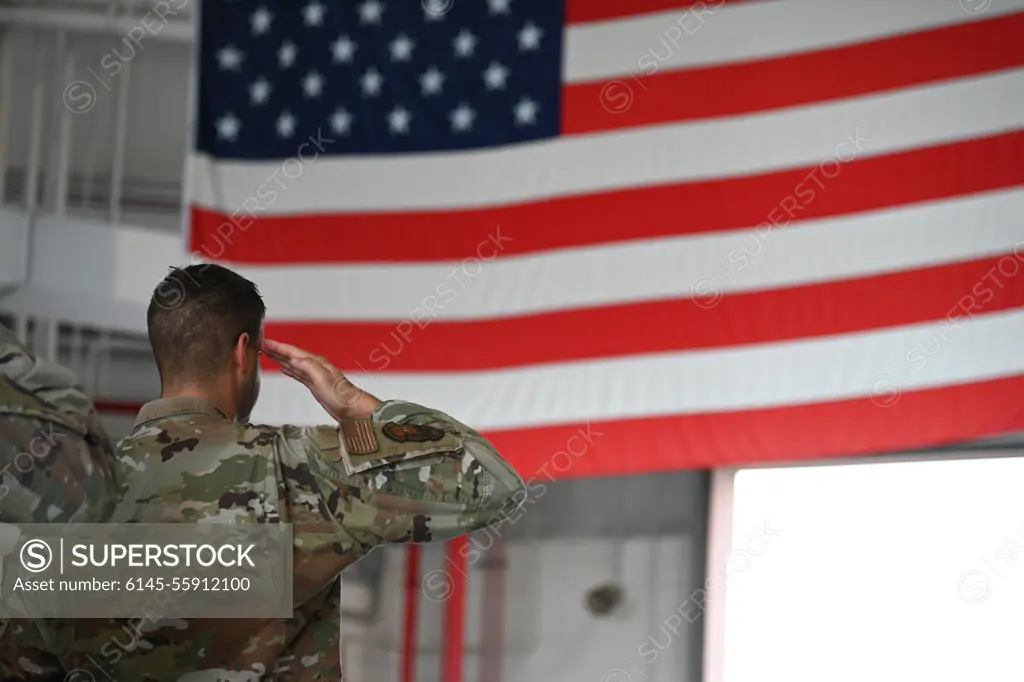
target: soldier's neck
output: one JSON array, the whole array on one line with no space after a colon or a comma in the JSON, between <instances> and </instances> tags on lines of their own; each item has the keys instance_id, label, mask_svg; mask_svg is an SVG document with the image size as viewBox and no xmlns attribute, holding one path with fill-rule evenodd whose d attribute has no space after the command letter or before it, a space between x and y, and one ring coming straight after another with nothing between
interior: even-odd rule
<instances>
[{"instance_id":1,"label":"soldier's neck","mask_svg":"<svg viewBox=\"0 0 1024 682\"><path fill-rule=\"evenodd\" d=\"M210 403L230 419L235 420L237 399L231 390L226 390L208 387L203 387L188 383L178 385L162 387L161 397L165 399L188 397L202 399Z\"/></svg>"}]
</instances>

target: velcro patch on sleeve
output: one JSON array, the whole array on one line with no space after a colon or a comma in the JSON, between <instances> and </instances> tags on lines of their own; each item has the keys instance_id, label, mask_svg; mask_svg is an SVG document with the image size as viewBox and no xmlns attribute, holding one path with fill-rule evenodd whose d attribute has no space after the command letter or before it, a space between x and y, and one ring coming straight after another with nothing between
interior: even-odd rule
<instances>
[{"instance_id":1,"label":"velcro patch on sleeve","mask_svg":"<svg viewBox=\"0 0 1024 682\"><path fill-rule=\"evenodd\" d=\"M350 455L365 455L377 452L379 448L372 421L368 419L361 419L357 420L347 420L341 423L341 434L344 441L345 449Z\"/></svg>"},{"instance_id":2,"label":"velcro patch on sleeve","mask_svg":"<svg viewBox=\"0 0 1024 682\"><path fill-rule=\"evenodd\" d=\"M349 475L386 467L393 470L416 468L426 465L429 460L442 456L461 459L464 446L462 437L456 433L451 433L434 426L392 422L380 422L365 419L342 421L340 431L341 435L339 455Z\"/></svg>"}]
</instances>

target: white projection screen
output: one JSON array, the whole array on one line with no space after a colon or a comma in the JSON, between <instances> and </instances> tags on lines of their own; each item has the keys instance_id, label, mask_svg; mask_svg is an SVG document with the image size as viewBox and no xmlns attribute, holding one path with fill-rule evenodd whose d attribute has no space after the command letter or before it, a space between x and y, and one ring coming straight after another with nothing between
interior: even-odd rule
<instances>
[{"instance_id":1,"label":"white projection screen","mask_svg":"<svg viewBox=\"0 0 1024 682\"><path fill-rule=\"evenodd\" d=\"M865 682L904 682L911 680L950 682L1003 680L1020 674L1024 613L1024 457L971 454L922 459L716 472L712 500L706 606L705 682Z\"/></svg>"}]
</instances>

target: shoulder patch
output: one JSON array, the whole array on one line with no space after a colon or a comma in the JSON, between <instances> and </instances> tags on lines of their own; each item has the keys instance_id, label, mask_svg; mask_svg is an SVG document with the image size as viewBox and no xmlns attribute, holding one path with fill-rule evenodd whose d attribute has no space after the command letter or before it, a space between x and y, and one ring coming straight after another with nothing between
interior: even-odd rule
<instances>
[{"instance_id":1,"label":"shoulder patch","mask_svg":"<svg viewBox=\"0 0 1024 682\"><path fill-rule=\"evenodd\" d=\"M406 424L395 422L386 422L382 429L383 434L393 441L401 443L412 442L416 443L425 442L434 442L442 440L445 434L441 429L431 426L426 425Z\"/></svg>"},{"instance_id":2,"label":"shoulder patch","mask_svg":"<svg viewBox=\"0 0 1024 682\"><path fill-rule=\"evenodd\" d=\"M379 447L372 420L368 419L361 419L341 422L341 434L345 443L345 448L350 455L364 455L373 453L378 451Z\"/></svg>"},{"instance_id":3,"label":"shoulder patch","mask_svg":"<svg viewBox=\"0 0 1024 682\"><path fill-rule=\"evenodd\" d=\"M438 458L460 459L463 455L464 442L460 434L449 432L435 426L395 422L382 422L366 420L344 420L340 426L339 449L337 453L348 474L357 474L385 467L391 470L399 470L426 466Z\"/></svg>"}]
</instances>

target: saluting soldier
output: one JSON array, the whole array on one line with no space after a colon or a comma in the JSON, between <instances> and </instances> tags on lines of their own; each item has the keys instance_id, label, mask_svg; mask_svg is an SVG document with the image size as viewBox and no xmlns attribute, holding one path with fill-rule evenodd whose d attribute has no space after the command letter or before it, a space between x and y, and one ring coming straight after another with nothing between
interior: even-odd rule
<instances>
[{"instance_id":1,"label":"saluting soldier","mask_svg":"<svg viewBox=\"0 0 1024 682\"><path fill-rule=\"evenodd\" d=\"M292 619L178 620L149 624L138 643L105 660L96 650L118 629L112 622L76 625L78 648L65 666L86 669L96 659L114 680L340 680L340 572L376 547L387 543L440 542L498 523L514 512L525 497L525 482L482 435L438 410L398 400L382 401L352 384L338 369L322 357L263 337L264 303L254 283L221 266L201 264L173 270L156 288L148 312L148 331L162 382L162 397L142 407L131 434L117 446L125 477L123 498L112 519L119 522L162 523L236 522L293 524L294 612ZM305 385L331 418L324 426L264 426L247 423L260 391L260 356L264 353L280 364L284 374Z\"/></svg>"}]
</instances>

